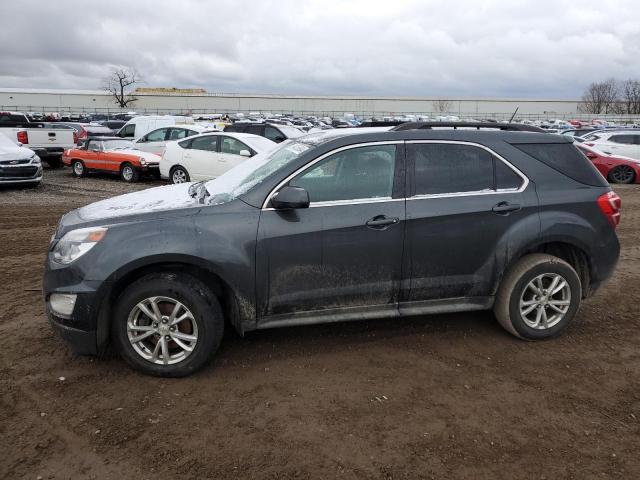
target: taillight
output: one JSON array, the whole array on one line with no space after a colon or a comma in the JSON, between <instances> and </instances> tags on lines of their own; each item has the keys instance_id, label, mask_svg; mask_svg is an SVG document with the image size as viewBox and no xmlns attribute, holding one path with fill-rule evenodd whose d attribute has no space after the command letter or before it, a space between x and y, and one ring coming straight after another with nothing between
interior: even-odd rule
<instances>
[{"instance_id":1,"label":"taillight","mask_svg":"<svg viewBox=\"0 0 640 480\"><path fill-rule=\"evenodd\" d=\"M605 215L613 227L615 228L619 225L621 217L620 211L621 207L621 199L614 191L610 191L600 196L597 200L598 206Z\"/></svg>"},{"instance_id":2,"label":"taillight","mask_svg":"<svg viewBox=\"0 0 640 480\"><path fill-rule=\"evenodd\" d=\"M77 144L78 140L78 137L77 132L74 131L73 134L73 140L74 144Z\"/></svg>"},{"instance_id":3,"label":"taillight","mask_svg":"<svg viewBox=\"0 0 640 480\"><path fill-rule=\"evenodd\" d=\"M28 135L26 131L21 131L17 132L17 138L18 142L24 144L28 144Z\"/></svg>"}]
</instances>

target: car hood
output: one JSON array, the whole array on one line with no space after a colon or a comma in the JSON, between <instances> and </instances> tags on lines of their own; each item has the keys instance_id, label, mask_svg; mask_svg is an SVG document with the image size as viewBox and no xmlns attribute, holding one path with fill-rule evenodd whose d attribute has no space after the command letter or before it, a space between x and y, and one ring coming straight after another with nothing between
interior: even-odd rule
<instances>
[{"instance_id":1,"label":"car hood","mask_svg":"<svg viewBox=\"0 0 640 480\"><path fill-rule=\"evenodd\" d=\"M9 160L19 160L28 159L35 155L33 151L27 148L16 146L4 146L4 145L0 147L0 161Z\"/></svg>"},{"instance_id":2,"label":"car hood","mask_svg":"<svg viewBox=\"0 0 640 480\"><path fill-rule=\"evenodd\" d=\"M93 221L148 213L165 211L202 206L199 202L190 196L188 192L191 183L181 184L152 188L99 201L88 205L77 210L77 214L80 219L86 221Z\"/></svg>"}]
</instances>

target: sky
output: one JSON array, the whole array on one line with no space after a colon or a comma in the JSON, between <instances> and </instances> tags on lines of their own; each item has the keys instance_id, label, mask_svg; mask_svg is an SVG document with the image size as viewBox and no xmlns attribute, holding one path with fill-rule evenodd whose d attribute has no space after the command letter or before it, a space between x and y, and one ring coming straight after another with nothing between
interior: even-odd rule
<instances>
[{"instance_id":1,"label":"sky","mask_svg":"<svg viewBox=\"0 0 640 480\"><path fill-rule=\"evenodd\" d=\"M278 93L308 95L422 96L456 98L579 98L590 83L611 77L619 79L640 78L640 5L637 0L536 0L416 0L210 0L109 0L104 2L0 0L0 87L82 89L99 89L112 68L123 67L136 69L148 87L204 88L210 92L233 93Z\"/></svg>"}]
</instances>

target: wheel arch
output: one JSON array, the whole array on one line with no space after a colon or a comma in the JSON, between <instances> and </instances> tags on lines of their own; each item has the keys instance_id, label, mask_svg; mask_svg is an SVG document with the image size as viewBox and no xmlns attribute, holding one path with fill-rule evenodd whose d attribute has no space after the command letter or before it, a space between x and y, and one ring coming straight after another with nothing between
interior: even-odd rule
<instances>
[{"instance_id":1,"label":"wheel arch","mask_svg":"<svg viewBox=\"0 0 640 480\"><path fill-rule=\"evenodd\" d=\"M242 297L240 293L223 277L215 266L209 262L187 255L163 255L145 259L141 261L135 261L122 267L112 274L104 283L103 291L101 292L102 302L97 322L97 340L99 350L103 351L109 340L110 325L113 306L123 291L135 281L151 273L185 273L196 278L206 285L218 299L223 309L225 319L242 335L245 330L244 326L247 321L254 322L255 318L255 305L250 301Z\"/></svg>"}]
</instances>

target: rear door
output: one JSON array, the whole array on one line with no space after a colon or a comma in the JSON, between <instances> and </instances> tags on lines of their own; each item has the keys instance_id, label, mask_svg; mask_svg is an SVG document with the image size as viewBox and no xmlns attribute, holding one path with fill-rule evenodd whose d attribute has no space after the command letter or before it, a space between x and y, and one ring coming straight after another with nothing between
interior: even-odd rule
<instances>
[{"instance_id":1,"label":"rear door","mask_svg":"<svg viewBox=\"0 0 640 480\"><path fill-rule=\"evenodd\" d=\"M370 316L395 316L401 276L405 213L403 155L402 142L382 142L343 147L318 158L278 188L288 185L306 188L311 202L309 208L282 211L267 207L261 213L258 235L257 266L258 307L259 321L271 324L286 324L287 319L295 317L297 322L306 316L309 321L317 321L318 315L336 314L333 320L357 318L367 311Z\"/></svg>"},{"instance_id":2,"label":"rear door","mask_svg":"<svg viewBox=\"0 0 640 480\"><path fill-rule=\"evenodd\" d=\"M214 178L218 176L216 173L220 154L218 152L218 135L205 135L193 139L190 143L190 148L184 150L183 157L183 163L190 175L192 180L202 180Z\"/></svg>"},{"instance_id":3,"label":"rear door","mask_svg":"<svg viewBox=\"0 0 640 480\"><path fill-rule=\"evenodd\" d=\"M537 197L533 188L527 189L528 179L504 160L483 146L462 142L416 141L407 143L407 167L409 182L407 203L406 258L408 262L403 289L401 311L416 313L435 300L469 297L488 297L508 253L513 228L524 216L537 213ZM536 236L536 232L519 231L520 235Z\"/></svg>"}]
</instances>

